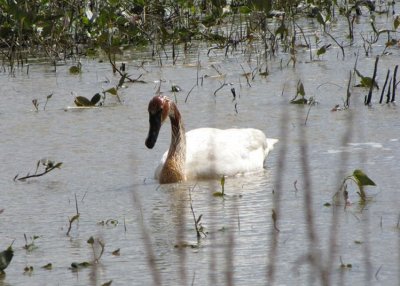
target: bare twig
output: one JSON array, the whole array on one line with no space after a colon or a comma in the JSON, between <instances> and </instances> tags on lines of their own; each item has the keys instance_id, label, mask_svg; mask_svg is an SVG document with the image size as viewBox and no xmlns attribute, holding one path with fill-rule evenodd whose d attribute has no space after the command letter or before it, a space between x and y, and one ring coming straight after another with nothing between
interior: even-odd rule
<instances>
[{"instance_id":1,"label":"bare twig","mask_svg":"<svg viewBox=\"0 0 400 286\"><path fill-rule=\"evenodd\" d=\"M25 180L30 178L39 177L44 175L48 173L57 168L61 168L59 167L63 164L61 162L49 168L46 168L44 172L38 174L36 173L32 175L27 174L29 175L22 177L18 178L16 177L18 176L14 177L14 182L17 178L20 181Z\"/></svg>"},{"instance_id":2,"label":"bare twig","mask_svg":"<svg viewBox=\"0 0 400 286\"><path fill-rule=\"evenodd\" d=\"M375 80L377 72L377 68L379 59L379 56L376 56L375 64L374 69L372 80L368 95L366 98L365 103L365 105L370 105L372 97L372 94L373 88L375 85Z\"/></svg>"}]
</instances>

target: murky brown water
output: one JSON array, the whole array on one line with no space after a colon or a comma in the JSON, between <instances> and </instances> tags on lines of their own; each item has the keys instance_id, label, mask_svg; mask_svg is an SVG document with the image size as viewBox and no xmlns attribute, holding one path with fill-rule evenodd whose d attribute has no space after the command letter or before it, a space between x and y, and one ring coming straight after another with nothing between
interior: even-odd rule
<instances>
[{"instance_id":1,"label":"murky brown water","mask_svg":"<svg viewBox=\"0 0 400 286\"><path fill-rule=\"evenodd\" d=\"M257 76L248 88L240 63L249 72L248 57L239 51L224 58L224 51L214 51L208 58L206 47L201 50L201 75L216 75L213 64L226 75L225 82L231 84L212 95L225 79L209 77L204 79L202 86L195 87L184 104L185 97L196 82L197 51L174 65L165 57L161 68L157 61L147 61L146 71L135 68L142 60L140 54L126 60L129 73L135 78L142 73L147 84L130 84L120 91L123 105L108 95L105 108L65 111L66 106L72 106L74 97L71 92L89 97L118 83L119 78L112 75L110 65L91 60L83 60L83 73L77 77L68 73L69 64L57 67L57 73L48 64L31 64L28 75L24 69L11 76L6 71L0 74L1 97L0 114L1 186L0 197L0 250L4 249L14 240L15 255L0 285L97 285L113 279L112 285L150 285L159 278L163 285L222 285L231 283L237 285L266 285L268 264L275 263L275 285L319 285L317 270L309 266L307 259L309 243L304 197L305 177L301 161L300 134L304 135L307 145L312 192L312 208L317 239L315 247L321 254L322 265L326 264L331 235L330 231L333 214L337 213L336 243L332 266L328 271L333 285L398 285L400 245L398 223L400 196L397 160L400 156L398 108L394 105L379 105L376 90L371 109L363 105L365 89L353 88L350 110L338 112L329 111L337 104L342 104L345 97L348 78L359 50L358 69L371 77L375 58L364 58L360 45L346 48L346 59L342 62L340 50L332 42L332 47L319 61L309 62L309 51L299 51L296 69L286 66L289 55L280 53L272 62L268 78ZM147 102L156 93L159 78L163 80L161 91L176 98L187 130L206 126L223 128L238 127L252 127L261 129L270 137L282 139L269 156L265 172L259 175L226 179L226 200L211 195L220 189L219 181L205 181L159 186L152 176L159 159L169 144L170 134L169 123L162 129L156 147L149 151L144 145L148 125ZM350 198L354 204L346 208L325 207L345 176L357 168L364 170L376 183L378 187L365 189L373 200L361 211L354 184L349 186ZM34 172L37 160L47 156L63 164L62 169L26 182L13 182L14 175ZM203 215L202 222L208 234L196 248L175 248L180 240L196 244L196 235L189 202L188 190L193 187L192 196L194 212ZM105 242L105 251L96 267L90 267L74 272L69 269L72 262L92 261L94 253L87 241L91 235ZM278 178L282 179L277 257L270 257L274 228L271 217ZM312 107L305 128L304 124L309 108L289 104L295 93L298 79L304 83L307 97L314 96L319 104ZM381 86L388 68L393 69L399 58L400 48L391 48L390 55L382 56L379 63L378 75ZM24 248L24 233L28 238L38 234L35 244L38 248L28 253ZM76 212L75 194L80 214L79 222L72 225L70 236L66 236L68 221ZM45 111L34 112L31 99L38 98L42 110L46 96L53 92ZM286 144L284 171L277 175L281 148ZM178 84L184 91L175 95L169 91L172 84ZM343 137L349 125L352 129L348 144L343 145ZM233 86L240 97L233 103L230 90ZM119 225L98 225L109 219L117 220ZM373 49L375 54L382 53L384 40ZM24 274L24 266L34 266L32 274ZM47 263L53 263L53 270L41 269ZM382 25L391 22L382 16L378 19ZM352 268L343 270L340 259ZM282 118L288 132L282 135ZM120 257L110 253L119 248ZM251 66L257 65L253 55Z\"/></svg>"}]
</instances>

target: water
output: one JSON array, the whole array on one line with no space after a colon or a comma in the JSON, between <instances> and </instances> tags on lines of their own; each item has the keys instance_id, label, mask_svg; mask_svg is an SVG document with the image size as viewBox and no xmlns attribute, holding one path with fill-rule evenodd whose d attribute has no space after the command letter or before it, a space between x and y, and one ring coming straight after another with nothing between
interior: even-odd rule
<instances>
[{"instance_id":1,"label":"water","mask_svg":"<svg viewBox=\"0 0 400 286\"><path fill-rule=\"evenodd\" d=\"M119 91L123 104L108 94L104 108L72 110L74 95L91 96L116 85L120 77L112 75L109 64L88 59L82 60L83 72L78 76L67 73L70 64L58 66L56 73L49 64L31 64L28 75L24 68L11 77L6 71L0 74L2 101L0 106L1 136L0 195L0 249L6 249L14 239L15 255L0 285L99 285L113 279L112 285L150 285L160 281L164 285L266 285L269 264L275 265L275 285L320 285L318 270L307 261L310 243L308 229L310 222L306 217L305 188L307 176L303 170L301 145L302 135L306 142L312 198L309 202L313 216L316 240L313 246L323 266L332 257L332 266L327 270L332 284L371 285L399 285L398 188L399 129L398 110L395 105L381 105L377 104L380 92L375 91L371 109L363 105L366 89L353 88L350 109L345 111L330 112L336 104L342 105L345 98L348 79L359 50L358 69L368 76L372 74L375 57L364 57L360 45L346 48L346 59L341 61L341 52L332 42L332 48L317 61L310 62L308 50L298 51L296 68L285 66L290 56L281 52L270 64L270 75L266 78L257 75L248 87L241 65L249 72L248 56L238 51L224 58L224 51L214 50L208 58L206 46L201 51L201 75L217 76L213 63L226 77L204 77L203 84L193 89L185 103L186 96L197 80L197 52L182 58L174 67L169 59L163 59L163 66L148 58L144 69L138 69L142 56L134 55L124 61L133 79L141 74L146 83L127 84ZM160 186L152 177L160 157L169 146L170 132L169 123L162 128L155 148L149 151L144 145L148 124L147 103L156 92L160 78L162 92L177 100L187 130L206 126L222 128L251 127L262 129L269 137L281 139L267 159L266 171L258 175L226 179L226 199L211 196L221 189L219 181L202 181ZM363 169L375 182L378 187L366 187L370 200L366 206L359 205L356 185L348 184L350 206L327 207L345 176L351 174L354 169ZM22 182L12 180L16 174L34 173L37 161L45 156L62 163L62 167L42 177ZM76 271L70 270L71 262L93 261L93 251L87 240L92 236L106 244L104 253L96 265ZM291 105L289 101L295 96L298 79L304 83L307 98L313 96L320 103L312 107ZM381 87L388 68L393 69L400 53L398 48L392 48L389 55L380 57L378 76ZM189 198L190 189L195 217L202 215L201 221L206 233L198 245ZM279 179L282 183L279 199L278 235L271 217ZM38 247L30 252L23 250L25 233L29 244L34 235L40 236L33 243ZM76 201L81 218L72 224L70 235L66 235L70 220L76 213ZM384 39L373 47L377 55L384 50ZM178 84L184 92L174 94L169 91L172 84ZM277 238L277 256L270 256L275 234ZM39 102L39 112L35 112L31 102L36 97ZM376 20L380 24L391 23L383 15ZM334 237L336 246L331 256L328 251ZM338 34L347 28L344 23L338 23ZM26 266L34 266L33 273L23 273ZM237 99L232 101L231 87L236 89ZM118 221L117 225L100 223L111 219ZM52 271L40 267L52 262ZM251 64L252 69L257 64L253 53ZM335 217L337 221L332 235L331 225ZM228 85L214 94L224 81ZM176 247L183 242L194 247ZM52 95L43 112L47 95ZM340 268L342 262L352 268ZM111 254L119 248L120 256ZM284 169L278 174L280 161ZM347 129L351 131L345 143ZM317 29L310 22L310 30ZM286 144L286 153L280 152Z\"/></svg>"}]
</instances>

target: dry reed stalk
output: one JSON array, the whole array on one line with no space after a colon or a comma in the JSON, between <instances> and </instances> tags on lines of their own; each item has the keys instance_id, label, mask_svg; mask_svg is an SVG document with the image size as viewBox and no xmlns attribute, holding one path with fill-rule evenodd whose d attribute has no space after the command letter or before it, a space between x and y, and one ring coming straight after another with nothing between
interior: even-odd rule
<instances>
[{"instance_id":1,"label":"dry reed stalk","mask_svg":"<svg viewBox=\"0 0 400 286\"><path fill-rule=\"evenodd\" d=\"M278 163L276 172L274 193L273 198L273 202L274 212L276 213L277 221L279 221L281 216L281 209L280 202L283 190L282 186L284 178L283 177L285 166L287 150L288 134L288 126L287 126L290 121L289 113L285 110L281 115L280 124L280 145L281 145L278 156ZM269 262L266 271L267 276L266 277L268 285L274 285L275 279L276 264L278 255L278 238L279 232L274 228L276 227L271 227L270 251L268 255Z\"/></svg>"}]
</instances>

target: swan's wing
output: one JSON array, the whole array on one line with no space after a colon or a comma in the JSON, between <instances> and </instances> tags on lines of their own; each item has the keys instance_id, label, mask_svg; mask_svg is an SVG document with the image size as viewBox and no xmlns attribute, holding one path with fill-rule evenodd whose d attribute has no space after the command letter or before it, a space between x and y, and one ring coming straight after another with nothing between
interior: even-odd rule
<instances>
[{"instance_id":1,"label":"swan's wing","mask_svg":"<svg viewBox=\"0 0 400 286\"><path fill-rule=\"evenodd\" d=\"M186 135L187 144L186 167L186 172L188 177L219 177L225 174L229 176L262 170L265 157L276 141L267 141L264 133L259 130L253 129L230 129L224 130L209 128L202 128L189 131Z\"/></svg>"}]
</instances>

